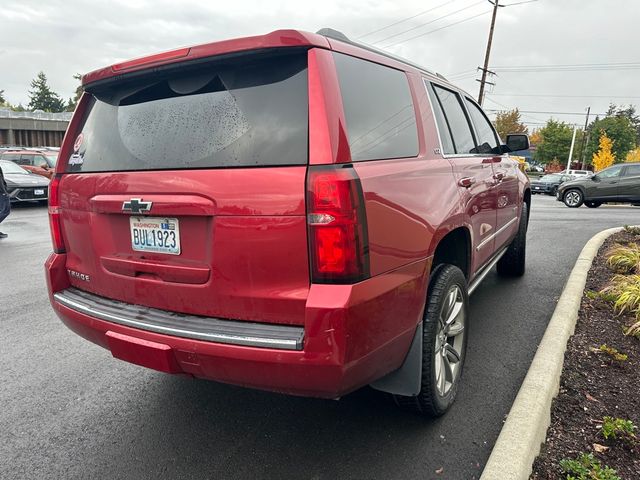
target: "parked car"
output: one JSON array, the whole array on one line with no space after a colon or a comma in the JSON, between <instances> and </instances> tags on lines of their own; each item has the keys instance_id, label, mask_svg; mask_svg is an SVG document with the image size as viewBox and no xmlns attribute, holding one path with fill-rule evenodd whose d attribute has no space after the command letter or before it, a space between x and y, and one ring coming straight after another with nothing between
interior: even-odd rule
<instances>
[{"instance_id":1,"label":"parked car","mask_svg":"<svg viewBox=\"0 0 640 480\"><path fill-rule=\"evenodd\" d=\"M548 174L531 181L531 188L532 194L538 194L536 193L551 195L555 196L559 186L559 185L574 178L569 175L557 174Z\"/></svg>"},{"instance_id":2,"label":"parked car","mask_svg":"<svg viewBox=\"0 0 640 480\"><path fill-rule=\"evenodd\" d=\"M4 160L0 160L0 166L7 184L10 201L14 203L21 202L46 201L48 197L48 190L49 180L41 176L33 174L12 162Z\"/></svg>"},{"instance_id":3,"label":"parked car","mask_svg":"<svg viewBox=\"0 0 640 480\"><path fill-rule=\"evenodd\" d=\"M575 208L579 207L584 203L587 207L596 208L607 202L615 202L640 204L640 163L626 163L614 165L591 176L578 178L563 184L558 188L557 199L564 202L568 207Z\"/></svg>"},{"instance_id":4,"label":"parked car","mask_svg":"<svg viewBox=\"0 0 640 480\"><path fill-rule=\"evenodd\" d=\"M501 146L495 128L472 97L434 73L390 55L353 42L337 31L324 30L316 34L287 30L264 35L191 47L110 66L83 76L84 91L70 123L51 185L50 220L54 252L45 263L51 304L62 321L76 333L105 348L117 358L158 370L297 395L337 398L366 385L394 394L398 403L421 414L443 415L456 395L464 362L470 317L468 298L495 264L501 276L519 276L525 272L526 235L531 194L528 179L505 152L529 148L527 135L513 135Z\"/></svg>"},{"instance_id":5,"label":"parked car","mask_svg":"<svg viewBox=\"0 0 640 480\"><path fill-rule=\"evenodd\" d=\"M11 161L21 166L32 173L50 178L53 176L55 164L57 160L58 152L52 151L28 150L14 150L3 152L0 156L0 160L4 160Z\"/></svg>"}]
</instances>

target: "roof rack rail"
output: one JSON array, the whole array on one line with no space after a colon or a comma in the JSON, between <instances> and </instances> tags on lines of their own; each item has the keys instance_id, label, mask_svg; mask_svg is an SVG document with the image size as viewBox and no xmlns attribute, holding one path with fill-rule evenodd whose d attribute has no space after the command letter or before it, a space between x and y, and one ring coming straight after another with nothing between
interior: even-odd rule
<instances>
[{"instance_id":1,"label":"roof rack rail","mask_svg":"<svg viewBox=\"0 0 640 480\"><path fill-rule=\"evenodd\" d=\"M347 43L384 56L389 58L409 65L428 74L438 77L446 81L446 79L443 75L429 70L419 65L400 57L367 44L361 43L351 40L343 33L337 30L330 28L322 28L316 32L316 34Z\"/></svg>"}]
</instances>

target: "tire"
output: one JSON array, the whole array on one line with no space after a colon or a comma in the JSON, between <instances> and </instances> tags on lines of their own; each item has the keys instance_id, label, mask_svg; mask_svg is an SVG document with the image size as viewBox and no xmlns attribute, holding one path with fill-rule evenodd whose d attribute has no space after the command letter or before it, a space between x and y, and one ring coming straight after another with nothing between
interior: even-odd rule
<instances>
[{"instance_id":1,"label":"tire","mask_svg":"<svg viewBox=\"0 0 640 480\"><path fill-rule=\"evenodd\" d=\"M556 196L558 191L558 187L556 187L558 186L554 187L550 193L550 195L554 196L554 197Z\"/></svg>"},{"instance_id":2,"label":"tire","mask_svg":"<svg viewBox=\"0 0 640 480\"><path fill-rule=\"evenodd\" d=\"M582 205L584 201L584 197L582 193L579 189L570 189L564 193L563 201L567 207L572 208L578 208Z\"/></svg>"},{"instance_id":3,"label":"tire","mask_svg":"<svg viewBox=\"0 0 640 480\"><path fill-rule=\"evenodd\" d=\"M408 396L394 395L394 400L401 408L424 416L435 417L443 415L454 402L459 385L466 352L469 306L466 277L458 267L446 263L436 267L430 278L427 301L423 318L422 375L420 393L416 396Z\"/></svg>"},{"instance_id":4,"label":"tire","mask_svg":"<svg viewBox=\"0 0 640 480\"><path fill-rule=\"evenodd\" d=\"M521 215L517 235L512 241L507 250L497 264L497 271L499 275L507 277L516 277L521 276L525 273L526 265L526 238L528 223L528 204L523 202Z\"/></svg>"},{"instance_id":5,"label":"tire","mask_svg":"<svg viewBox=\"0 0 640 480\"><path fill-rule=\"evenodd\" d=\"M601 202L585 201L584 204L589 208L596 208L602 205L602 203Z\"/></svg>"}]
</instances>

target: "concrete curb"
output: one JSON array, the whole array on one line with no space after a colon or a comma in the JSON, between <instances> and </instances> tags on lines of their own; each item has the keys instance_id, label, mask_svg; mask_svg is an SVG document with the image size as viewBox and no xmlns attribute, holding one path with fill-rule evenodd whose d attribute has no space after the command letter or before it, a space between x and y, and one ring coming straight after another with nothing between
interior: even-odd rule
<instances>
[{"instance_id":1,"label":"concrete curb","mask_svg":"<svg viewBox=\"0 0 640 480\"><path fill-rule=\"evenodd\" d=\"M550 423L550 411L553 398L557 395L567 342L574 330L589 269L599 249L607 238L623 228L611 228L594 235L583 248L568 279L540 344L481 476L481 480L526 480L530 477L533 462L546 438L546 432Z\"/></svg>"}]
</instances>

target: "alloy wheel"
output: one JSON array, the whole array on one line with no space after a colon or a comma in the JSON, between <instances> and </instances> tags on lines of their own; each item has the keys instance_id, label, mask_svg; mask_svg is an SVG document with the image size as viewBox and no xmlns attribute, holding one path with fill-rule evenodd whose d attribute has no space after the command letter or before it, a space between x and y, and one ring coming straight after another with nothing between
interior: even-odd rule
<instances>
[{"instance_id":1,"label":"alloy wheel","mask_svg":"<svg viewBox=\"0 0 640 480\"><path fill-rule=\"evenodd\" d=\"M439 325L435 347L435 366L436 388L440 396L444 396L450 391L461 371L461 356L464 345L465 325L465 317L464 298L459 285L453 285L445 297L439 319Z\"/></svg>"},{"instance_id":2,"label":"alloy wheel","mask_svg":"<svg viewBox=\"0 0 640 480\"><path fill-rule=\"evenodd\" d=\"M581 198L579 193L575 191L571 191L566 194L565 198L565 202L566 202L568 206L573 207L578 205L580 201Z\"/></svg>"}]
</instances>

